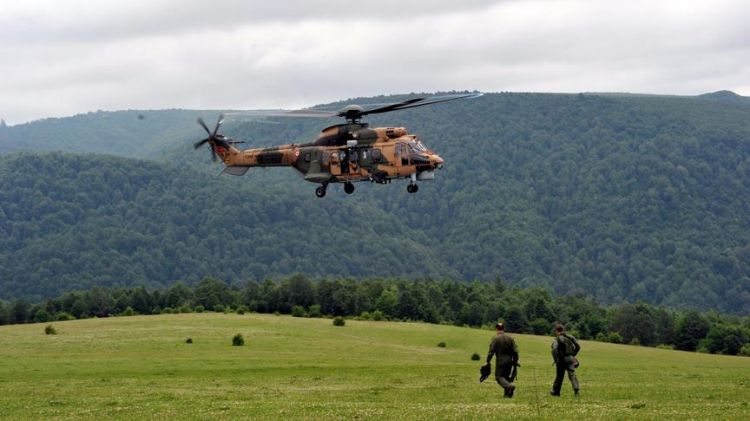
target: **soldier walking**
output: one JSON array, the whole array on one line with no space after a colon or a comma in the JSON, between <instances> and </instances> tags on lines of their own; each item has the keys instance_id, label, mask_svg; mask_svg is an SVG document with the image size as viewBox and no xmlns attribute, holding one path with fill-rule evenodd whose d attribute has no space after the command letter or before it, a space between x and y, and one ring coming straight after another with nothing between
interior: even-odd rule
<instances>
[{"instance_id":1,"label":"soldier walking","mask_svg":"<svg viewBox=\"0 0 750 421\"><path fill-rule=\"evenodd\" d=\"M556 368L556 375L550 395L555 396L560 396L561 389L565 372L567 372L574 391L575 396L578 396L580 387L575 373L578 363L576 356L580 350L580 346L575 338L565 333L564 326L558 323L554 328L555 334L555 338L552 343L552 355Z\"/></svg>"},{"instance_id":2,"label":"soldier walking","mask_svg":"<svg viewBox=\"0 0 750 421\"><path fill-rule=\"evenodd\" d=\"M512 337L505 333L503 323L496 323L496 335L491 341L486 361L489 366L493 357L496 356L496 364L495 377L497 382L504 390L504 396L507 398L512 398L514 393L515 387L512 383L511 372L514 366L516 366L518 361L518 349Z\"/></svg>"}]
</instances>

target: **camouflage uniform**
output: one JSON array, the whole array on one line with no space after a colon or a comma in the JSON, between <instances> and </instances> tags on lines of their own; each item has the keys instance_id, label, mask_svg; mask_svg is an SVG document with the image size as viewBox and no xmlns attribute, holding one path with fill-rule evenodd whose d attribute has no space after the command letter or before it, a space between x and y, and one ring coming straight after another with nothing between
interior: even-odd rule
<instances>
[{"instance_id":1,"label":"camouflage uniform","mask_svg":"<svg viewBox=\"0 0 750 421\"><path fill-rule=\"evenodd\" d=\"M564 333L562 333L553 340L552 347L552 354L556 367L556 376L552 388L551 395L556 396L560 395L563 380L566 370L576 396L578 395L580 387L575 373L576 367L576 361L575 356L580 348L575 338Z\"/></svg>"},{"instance_id":2,"label":"camouflage uniform","mask_svg":"<svg viewBox=\"0 0 750 421\"><path fill-rule=\"evenodd\" d=\"M504 389L506 397L512 397L515 386L511 383L509 379L513 366L518 360L518 349L513 338L503 332L499 332L491 341L486 361L489 365L494 355L496 358L496 364L495 377L498 384Z\"/></svg>"}]
</instances>

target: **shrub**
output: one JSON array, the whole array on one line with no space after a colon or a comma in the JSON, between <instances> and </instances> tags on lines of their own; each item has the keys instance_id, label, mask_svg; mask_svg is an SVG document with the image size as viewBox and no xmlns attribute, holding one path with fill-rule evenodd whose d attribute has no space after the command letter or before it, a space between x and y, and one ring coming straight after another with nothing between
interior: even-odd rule
<instances>
[{"instance_id":1,"label":"shrub","mask_svg":"<svg viewBox=\"0 0 750 421\"><path fill-rule=\"evenodd\" d=\"M473 353L471 357L471 360L474 361L479 361L480 359L481 358L479 354L475 353Z\"/></svg>"},{"instance_id":2,"label":"shrub","mask_svg":"<svg viewBox=\"0 0 750 421\"><path fill-rule=\"evenodd\" d=\"M621 335L617 332L610 332L607 336L607 342L618 344L622 343L623 339Z\"/></svg>"},{"instance_id":3,"label":"shrub","mask_svg":"<svg viewBox=\"0 0 750 421\"><path fill-rule=\"evenodd\" d=\"M192 338L187 338L185 342L187 344L192 344L193 342Z\"/></svg>"},{"instance_id":4,"label":"shrub","mask_svg":"<svg viewBox=\"0 0 750 421\"><path fill-rule=\"evenodd\" d=\"M309 317L320 317L321 315L321 307L318 303L313 305L309 306L309 312L308 310Z\"/></svg>"},{"instance_id":5,"label":"shrub","mask_svg":"<svg viewBox=\"0 0 750 421\"><path fill-rule=\"evenodd\" d=\"M44 330L46 335L56 335L57 333L55 328L51 325L47 325Z\"/></svg>"},{"instance_id":6,"label":"shrub","mask_svg":"<svg viewBox=\"0 0 750 421\"><path fill-rule=\"evenodd\" d=\"M336 326L345 326L345 322L346 323L344 318L340 316L338 316L333 319L333 325Z\"/></svg>"},{"instance_id":7,"label":"shrub","mask_svg":"<svg viewBox=\"0 0 750 421\"><path fill-rule=\"evenodd\" d=\"M740 355L743 356L750 357L750 343L748 343L743 345L740 351Z\"/></svg>"},{"instance_id":8,"label":"shrub","mask_svg":"<svg viewBox=\"0 0 750 421\"><path fill-rule=\"evenodd\" d=\"M182 313L190 313L192 312L192 308L189 305L185 304L179 307L179 312Z\"/></svg>"},{"instance_id":9,"label":"shrub","mask_svg":"<svg viewBox=\"0 0 750 421\"><path fill-rule=\"evenodd\" d=\"M275 316L279 316L282 314L278 311L274 311L273 314Z\"/></svg>"},{"instance_id":10,"label":"shrub","mask_svg":"<svg viewBox=\"0 0 750 421\"><path fill-rule=\"evenodd\" d=\"M55 319L58 321L62 321L73 320L76 318L70 314L66 312L58 312L55 316Z\"/></svg>"},{"instance_id":11,"label":"shrub","mask_svg":"<svg viewBox=\"0 0 750 421\"><path fill-rule=\"evenodd\" d=\"M124 316L131 316L135 315L135 313L134 309L130 306L129 306L121 313L123 317Z\"/></svg>"},{"instance_id":12,"label":"shrub","mask_svg":"<svg viewBox=\"0 0 750 421\"><path fill-rule=\"evenodd\" d=\"M216 312L220 312L218 313L224 312L224 306L220 304L218 304L214 306L213 311Z\"/></svg>"},{"instance_id":13,"label":"shrub","mask_svg":"<svg viewBox=\"0 0 750 421\"><path fill-rule=\"evenodd\" d=\"M237 314L243 314L251 312L247 305L242 305L238 307Z\"/></svg>"},{"instance_id":14,"label":"shrub","mask_svg":"<svg viewBox=\"0 0 750 421\"><path fill-rule=\"evenodd\" d=\"M172 308L170 307L166 307L161 310L161 314L171 314L175 312L176 311ZM124 313L123 314L124 316Z\"/></svg>"},{"instance_id":15,"label":"shrub","mask_svg":"<svg viewBox=\"0 0 750 421\"><path fill-rule=\"evenodd\" d=\"M232 345L235 346L243 346L245 342L243 336L239 333L235 335L232 340Z\"/></svg>"},{"instance_id":16,"label":"shrub","mask_svg":"<svg viewBox=\"0 0 750 421\"><path fill-rule=\"evenodd\" d=\"M443 348L445 348L446 347L446 343L444 342L439 342L437 346Z\"/></svg>"},{"instance_id":17,"label":"shrub","mask_svg":"<svg viewBox=\"0 0 750 421\"><path fill-rule=\"evenodd\" d=\"M360 318L362 320L371 320L371 314L367 311L363 311L360 315L359 319Z\"/></svg>"},{"instance_id":18,"label":"shrub","mask_svg":"<svg viewBox=\"0 0 750 421\"><path fill-rule=\"evenodd\" d=\"M373 321L381 321L385 319L383 312L379 310L374 310L371 315Z\"/></svg>"},{"instance_id":19,"label":"shrub","mask_svg":"<svg viewBox=\"0 0 750 421\"><path fill-rule=\"evenodd\" d=\"M305 317L307 314L303 306L298 305L294 305L292 309L292 316L295 317Z\"/></svg>"},{"instance_id":20,"label":"shrub","mask_svg":"<svg viewBox=\"0 0 750 421\"><path fill-rule=\"evenodd\" d=\"M204 306L199 304L200 305L195 306L195 310L194 308L195 313L203 313L205 311L205 307Z\"/></svg>"},{"instance_id":21,"label":"shrub","mask_svg":"<svg viewBox=\"0 0 750 421\"><path fill-rule=\"evenodd\" d=\"M661 344L656 347L658 349L673 350L676 348L672 345L665 344Z\"/></svg>"}]
</instances>

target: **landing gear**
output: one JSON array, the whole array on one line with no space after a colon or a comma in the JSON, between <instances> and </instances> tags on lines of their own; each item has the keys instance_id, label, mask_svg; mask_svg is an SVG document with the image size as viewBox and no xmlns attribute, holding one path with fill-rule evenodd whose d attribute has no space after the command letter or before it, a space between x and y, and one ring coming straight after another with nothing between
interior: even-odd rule
<instances>
[{"instance_id":1,"label":"landing gear","mask_svg":"<svg viewBox=\"0 0 750 421\"><path fill-rule=\"evenodd\" d=\"M355 188L353 184L349 182L348 182L344 184L344 190L347 194L351 194L354 192Z\"/></svg>"},{"instance_id":2,"label":"landing gear","mask_svg":"<svg viewBox=\"0 0 750 421\"><path fill-rule=\"evenodd\" d=\"M316 188L315 193L317 197L321 198L325 196L326 194L326 189L327 185L325 184L322 185Z\"/></svg>"},{"instance_id":3,"label":"landing gear","mask_svg":"<svg viewBox=\"0 0 750 421\"><path fill-rule=\"evenodd\" d=\"M407 191L410 193L416 193L418 190L418 185L416 184L409 184L407 187Z\"/></svg>"}]
</instances>

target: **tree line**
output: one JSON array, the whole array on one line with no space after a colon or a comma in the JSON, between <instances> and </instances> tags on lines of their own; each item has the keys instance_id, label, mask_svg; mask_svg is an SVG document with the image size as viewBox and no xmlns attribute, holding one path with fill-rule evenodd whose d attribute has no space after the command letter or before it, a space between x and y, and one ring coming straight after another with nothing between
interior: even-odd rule
<instances>
[{"instance_id":1,"label":"tree line","mask_svg":"<svg viewBox=\"0 0 750 421\"><path fill-rule=\"evenodd\" d=\"M34 304L22 301L0 302L0 324L41 323L81 318L212 311L245 313L250 312L288 314L299 317L343 316L369 320L416 321L477 327L490 326L502 320L510 332L548 335L556 322L564 323L572 334L582 339L733 355L750 355L750 318L719 314L715 312L677 311L640 302L603 306L586 297L555 295L540 287L522 288L508 285L499 278L492 282L461 282L446 280L392 278L344 279L312 279L300 273L291 277L240 284L230 284L214 278L205 278L192 287L178 282L167 288L148 289L142 286L127 288L94 288L85 291L67 292L58 297Z\"/></svg>"}]
</instances>

